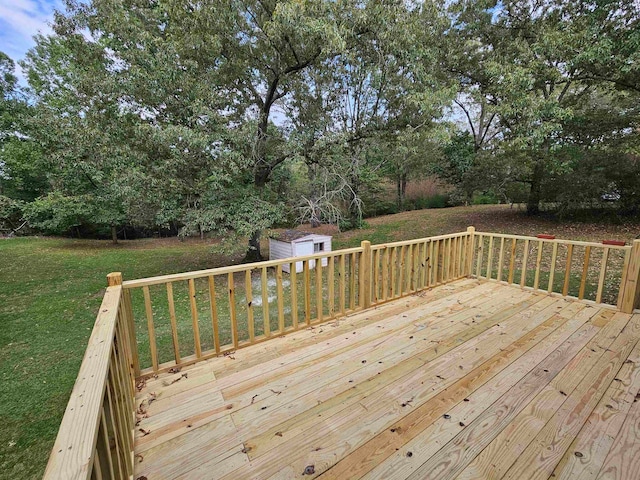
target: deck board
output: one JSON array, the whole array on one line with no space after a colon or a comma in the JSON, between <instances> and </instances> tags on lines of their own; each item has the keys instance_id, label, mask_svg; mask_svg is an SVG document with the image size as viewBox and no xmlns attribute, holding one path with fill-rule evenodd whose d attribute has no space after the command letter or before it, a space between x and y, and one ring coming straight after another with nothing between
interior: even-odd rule
<instances>
[{"instance_id":1,"label":"deck board","mask_svg":"<svg viewBox=\"0 0 640 480\"><path fill-rule=\"evenodd\" d=\"M463 478L637 478L637 459L640 455L638 394L640 389L640 317L498 283L464 279L256 345L146 380L137 395L138 423L136 430L136 478L159 479L324 478Z\"/></svg>"}]
</instances>

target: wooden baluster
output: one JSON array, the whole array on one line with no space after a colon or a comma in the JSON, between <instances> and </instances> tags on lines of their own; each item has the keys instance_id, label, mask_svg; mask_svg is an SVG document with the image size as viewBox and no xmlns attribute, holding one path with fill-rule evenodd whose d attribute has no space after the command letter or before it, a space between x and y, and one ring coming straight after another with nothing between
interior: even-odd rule
<instances>
[{"instance_id":1,"label":"wooden baluster","mask_svg":"<svg viewBox=\"0 0 640 480\"><path fill-rule=\"evenodd\" d=\"M263 329L265 337L271 337L269 303L268 280L268 272L267 267L262 267L261 274L261 290L263 318ZM292 262L290 271L294 273L296 264ZM294 306L295 304L292 299L292 315L295 309ZM292 289L294 288L292 282Z\"/></svg>"},{"instance_id":2,"label":"wooden baluster","mask_svg":"<svg viewBox=\"0 0 640 480\"><path fill-rule=\"evenodd\" d=\"M449 255L449 249L448 247L450 243L450 239L444 239L441 241L442 251L441 274L441 282L443 283L447 281L448 277Z\"/></svg>"},{"instance_id":3,"label":"wooden baluster","mask_svg":"<svg viewBox=\"0 0 640 480\"><path fill-rule=\"evenodd\" d=\"M296 330L299 328L298 323L298 311L297 288L297 281L296 262L292 262L290 265L291 304L292 325L294 330Z\"/></svg>"},{"instance_id":4,"label":"wooden baluster","mask_svg":"<svg viewBox=\"0 0 640 480\"><path fill-rule=\"evenodd\" d=\"M238 348L239 343L238 332L237 317L236 313L235 292L235 286L233 273L228 273L228 282L229 302L229 306L231 329L232 341L234 348Z\"/></svg>"},{"instance_id":5,"label":"wooden baluster","mask_svg":"<svg viewBox=\"0 0 640 480\"><path fill-rule=\"evenodd\" d=\"M391 266L390 264L391 270L391 298L395 298L396 294L396 278L397 258L396 247L392 247L391 256Z\"/></svg>"},{"instance_id":6,"label":"wooden baluster","mask_svg":"<svg viewBox=\"0 0 640 480\"><path fill-rule=\"evenodd\" d=\"M166 285L167 296L171 327L172 339L174 352L174 356L176 364L177 365L181 363L181 359L179 349L179 345L177 328L177 324L174 300L172 284L170 281Z\"/></svg>"},{"instance_id":7,"label":"wooden baluster","mask_svg":"<svg viewBox=\"0 0 640 480\"><path fill-rule=\"evenodd\" d=\"M555 275L555 271L557 256L558 247L558 243L554 242L553 244L552 257L550 268L549 281L547 290L550 294L553 290L553 283Z\"/></svg>"},{"instance_id":8,"label":"wooden baluster","mask_svg":"<svg viewBox=\"0 0 640 480\"><path fill-rule=\"evenodd\" d=\"M568 294L570 282L571 267L573 252L573 248L574 248L573 244L569 244L567 248L567 255L566 262L565 275L562 293L566 297Z\"/></svg>"},{"instance_id":9,"label":"wooden baluster","mask_svg":"<svg viewBox=\"0 0 640 480\"><path fill-rule=\"evenodd\" d=\"M220 354L220 343L219 330L217 309L217 305L214 276L209 274L208 279L208 283L210 306L210 312L212 324L213 336L214 347L216 354Z\"/></svg>"},{"instance_id":10,"label":"wooden baluster","mask_svg":"<svg viewBox=\"0 0 640 480\"><path fill-rule=\"evenodd\" d=\"M494 237L491 235L489 238L488 252L487 269L486 276L487 280L492 278L493 256L494 250L493 245L494 241Z\"/></svg>"},{"instance_id":11,"label":"wooden baluster","mask_svg":"<svg viewBox=\"0 0 640 480\"><path fill-rule=\"evenodd\" d=\"M538 244L538 249L537 253L536 266L534 282L534 287L532 287L536 290L539 289L539 284L541 264L543 249L544 244L542 240L540 240Z\"/></svg>"},{"instance_id":12,"label":"wooden baluster","mask_svg":"<svg viewBox=\"0 0 640 480\"><path fill-rule=\"evenodd\" d=\"M198 319L198 314L196 302L196 295L194 279L189 279L188 282L190 302L193 330L195 349L196 357L200 359L202 355Z\"/></svg>"},{"instance_id":13,"label":"wooden baluster","mask_svg":"<svg viewBox=\"0 0 640 480\"><path fill-rule=\"evenodd\" d=\"M436 240L434 245L433 264L432 262L433 274L433 281L434 279L433 286L437 285L439 282L438 278L439 270L440 245L440 240Z\"/></svg>"},{"instance_id":14,"label":"wooden baluster","mask_svg":"<svg viewBox=\"0 0 640 480\"><path fill-rule=\"evenodd\" d=\"M159 368L158 365L158 359L156 341L154 324L152 306L150 297L149 286L143 286L143 292L147 322L149 340L150 352L152 364L153 371L157 372Z\"/></svg>"},{"instance_id":15,"label":"wooden baluster","mask_svg":"<svg viewBox=\"0 0 640 480\"><path fill-rule=\"evenodd\" d=\"M498 266L497 277L497 281L501 281L502 279L503 270L504 252L505 238L501 237L499 253Z\"/></svg>"},{"instance_id":16,"label":"wooden baluster","mask_svg":"<svg viewBox=\"0 0 640 480\"><path fill-rule=\"evenodd\" d=\"M339 302L340 312L344 317L346 310L346 265L345 254L340 255L339 272Z\"/></svg>"},{"instance_id":17,"label":"wooden baluster","mask_svg":"<svg viewBox=\"0 0 640 480\"><path fill-rule=\"evenodd\" d=\"M582 272L578 298L582 299L584 298L587 279L590 259L591 246L585 246L585 253Z\"/></svg>"},{"instance_id":18,"label":"wooden baluster","mask_svg":"<svg viewBox=\"0 0 640 480\"><path fill-rule=\"evenodd\" d=\"M316 267L315 283L316 297L316 311L317 321L320 322L324 319L323 310L323 274L322 259L318 258L315 263Z\"/></svg>"},{"instance_id":19,"label":"wooden baluster","mask_svg":"<svg viewBox=\"0 0 640 480\"><path fill-rule=\"evenodd\" d=\"M111 426L111 430L113 435L112 439L114 444L116 461L114 463L117 471L116 478L129 478L126 474L126 468L124 465L124 459L121 453L121 443L116 424L116 411L114 407L109 379L109 375L107 375L107 380L105 389L106 393L106 404L109 408L105 410L106 419Z\"/></svg>"},{"instance_id":20,"label":"wooden baluster","mask_svg":"<svg viewBox=\"0 0 640 480\"><path fill-rule=\"evenodd\" d=\"M133 374L134 378L140 375L140 370L138 349L137 345L134 319L131 298L131 291L127 288L123 288L123 302L125 314L127 318L127 326L129 333L130 350L132 355L131 362L131 366L133 369Z\"/></svg>"},{"instance_id":21,"label":"wooden baluster","mask_svg":"<svg viewBox=\"0 0 640 480\"><path fill-rule=\"evenodd\" d=\"M102 468L100 464L100 455L99 450L97 447L94 456L93 462L92 477L96 477L96 480L103 480Z\"/></svg>"},{"instance_id":22,"label":"wooden baluster","mask_svg":"<svg viewBox=\"0 0 640 480\"><path fill-rule=\"evenodd\" d=\"M349 280L350 308L351 310L355 310L356 306L356 253L352 253L350 256L350 276Z\"/></svg>"},{"instance_id":23,"label":"wooden baluster","mask_svg":"<svg viewBox=\"0 0 640 480\"><path fill-rule=\"evenodd\" d=\"M421 266L419 282L419 289L421 290L425 288L427 284L428 266L427 259L429 254L428 251L430 242L424 241L421 248L421 255L419 259L420 265Z\"/></svg>"},{"instance_id":24,"label":"wooden baluster","mask_svg":"<svg viewBox=\"0 0 640 480\"><path fill-rule=\"evenodd\" d=\"M276 275L277 297L278 319L279 333L284 333L285 329L284 304L283 279L283 275L282 264L276 266ZM316 262L316 268L318 268L318 262Z\"/></svg>"},{"instance_id":25,"label":"wooden baluster","mask_svg":"<svg viewBox=\"0 0 640 480\"><path fill-rule=\"evenodd\" d=\"M120 428L123 424L124 420L121 408L121 404L118 401L118 393L114 382L113 367L113 358L110 358L109 365L109 371L107 375L107 391L109 391L112 419L112 425L117 448L117 452L119 456L120 468L126 475L128 468L127 458L129 457L126 450L122 428Z\"/></svg>"},{"instance_id":26,"label":"wooden baluster","mask_svg":"<svg viewBox=\"0 0 640 480\"><path fill-rule=\"evenodd\" d=\"M118 321L116 324L116 345L119 346L116 358L118 365L118 372L121 388L121 395L124 403L125 417L125 428L129 431L133 431L134 427L133 416L134 408L134 394L132 388L133 387L130 376L128 374L129 367L126 358L126 348L124 340L123 325ZM127 446L132 450L131 440L127 435ZM114 346L114 355L116 351Z\"/></svg>"},{"instance_id":27,"label":"wooden baluster","mask_svg":"<svg viewBox=\"0 0 640 480\"><path fill-rule=\"evenodd\" d=\"M253 302L252 285L252 281L251 270L245 270L245 296L247 307L247 323L249 339L249 343L254 343L255 339L255 332L254 309Z\"/></svg>"},{"instance_id":28,"label":"wooden baluster","mask_svg":"<svg viewBox=\"0 0 640 480\"><path fill-rule=\"evenodd\" d=\"M100 422L103 435L103 443L105 447L106 453L106 462L109 468L109 476L111 480L116 480L116 472L114 466L113 458L110 447L111 443L109 437L109 432L108 430L105 412L105 407L104 402L101 408ZM106 397L105 400L106 403Z\"/></svg>"},{"instance_id":29,"label":"wooden baluster","mask_svg":"<svg viewBox=\"0 0 640 480\"><path fill-rule=\"evenodd\" d=\"M526 278L528 259L530 244L528 239L525 241L523 259L521 274L520 283L520 287L524 287L526 283Z\"/></svg>"},{"instance_id":30,"label":"wooden baluster","mask_svg":"<svg viewBox=\"0 0 640 480\"><path fill-rule=\"evenodd\" d=\"M596 299L596 303L602 303L602 299L606 277L607 266L608 262L609 253L610 247L604 247L601 265L599 280L597 290Z\"/></svg>"},{"instance_id":31,"label":"wooden baluster","mask_svg":"<svg viewBox=\"0 0 640 480\"><path fill-rule=\"evenodd\" d=\"M328 257L327 284L328 282L328 314L331 319L335 316L335 275L334 271L335 267L335 258L335 256Z\"/></svg>"},{"instance_id":32,"label":"wooden baluster","mask_svg":"<svg viewBox=\"0 0 640 480\"><path fill-rule=\"evenodd\" d=\"M407 248L407 293L414 291L414 286L415 264L415 255L416 245L410 244Z\"/></svg>"},{"instance_id":33,"label":"wooden baluster","mask_svg":"<svg viewBox=\"0 0 640 480\"><path fill-rule=\"evenodd\" d=\"M484 236L480 234L478 237L478 245L477 256L478 256L476 264L476 276L478 279L482 277L482 267L484 252Z\"/></svg>"},{"instance_id":34,"label":"wooden baluster","mask_svg":"<svg viewBox=\"0 0 640 480\"><path fill-rule=\"evenodd\" d=\"M373 297L372 299L373 303L377 304L380 298L379 290L380 284L380 249L376 249L374 253L373 266L374 271L373 274Z\"/></svg>"},{"instance_id":35,"label":"wooden baluster","mask_svg":"<svg viewBox=\"0 0 640 480\"><path fill-rule=\"evenodd\" d=\"M453 272L452 279L456 279L460 276L462 256L462 237L455 237L454 242L455 248L453 256L454 260L454 267Z\"/></svg>"},{"instance_id":36,"label":"wooden baluster","mask_svg":"<svg viewBox=\"0 0 640 480\"><path fill-rule=\"evenodd\" d=\"M412 291L416 292L419 288L420 264L419 260L420 258L420 254L421 244L415 244L413 247L413 259L412 266L413 264L412 287Z\"/></svg>"},{"instance_id":37,"label":"wooden baluster","mask_svg":"<svg viewBox=\"0 0 640 480\"><path fill-rule=\"evenodd\" d=\"M389 277L390 273L389 268L389 251L388 246L384 248L382 263L382 299L386 301L389 295Z\"/></svg>"},{"instance_id":38,"label":"wooden baluster","mask_svg":"<svg viewBox=\"0 0 640 480\"><path fill-rule=\"evenodd\" d=\"M411 290L412 274L412 267L413 249L413 245L409 244L406 248L405 272L406 282L406 287L405 292L409 294Z\"/></svg>"},{"instance_id":39,"label":"wooden baluster","mask_svg":"<svg viewBox=\"0 0 640 480\"><path fill-rule=\"evenodd\" d=\"M446 275L445 282L451 280L452 276L452 271L454 262L453 247L454 239L450 237L446 241L446 270L445 268Z\"/></svg>"},{"instance_id":40,"label":"wooden baluster","mask_svg":"<svg viewBox=\"0 0 640 480\"><path fill-rule=\"evenodd\" d=\"M517 242L516 238L512 239L511 252L509 267L508 283L512 285L514 278L514 271L516 255L517 243Z\"/></svg>"},{"instance_id":41,"label":"wooden baluster","mask_svg":"<svg viewBox=\"0 0 640 480\"><path fill-rule=\"evenodd\" d=\"M455 237L452 239L454 246L453 255L452 260L453 258L453 264L451 280L458 278L460 269L461 253L461 237Z\"/></svg>"},{"instance_id":42,"label":"wooden baluster","mask_svg":"<svg viewBox=\"0 0 640 480\"><path fill-rule=\"evenodd\" d=\"M426 267L425 287L430 287L434 283L432 280L433 271L434 257L434 242L429 240L428 249L428 257L426 260Z\"/></svg>"},{"instance_id":43,"label":"wooden baluster","mask_svg":"<svg viewBox=\"0 0 640 480\"><path fill-rule=\"evenodd\" d=\"M305 322L308 327L311 323L311 307L310 276L310 271L309 260L304 260L303 263L304 290L304 302Z\"/></svg>"},{"instance_id":44,"label":"wooden baluster","mask_svg":"<svg viewBox=\"0 0 640 480\"><path fill-rule=\"evenodd\" d=\"M404 245L400 247L399 267L398 278L398 291L400 298L404 293L404 281L405 259L405 247Z\"/></svg>"},{"instance_id":45,"label":"wooden baluster","mask_svg":"<svg viewBox=\"0 0 640 480\"><path fill-rule=\"evenodd\" d=\"M124 377L124 367L121 356L116 353L115 345L112 345L112 364L113 368L112 373L114 385L117 393L117 400L120 406L121 418L120 429L122 433L123 443L123 451L126 452L125 459L125 463L128 473L133 471L133 464L131 460L130 454L133 450L132 440L129 434L133 429L133 425L132 420L130 406L127 400L126 387L126 381Z\"/></svg>"}]
</instances>

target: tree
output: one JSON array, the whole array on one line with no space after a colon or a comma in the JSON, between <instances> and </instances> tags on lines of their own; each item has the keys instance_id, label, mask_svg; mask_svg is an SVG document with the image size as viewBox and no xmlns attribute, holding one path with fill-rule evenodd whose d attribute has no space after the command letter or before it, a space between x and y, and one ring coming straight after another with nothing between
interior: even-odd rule
<instances>
[{"instance_id":1,"label":"tree","mask_svg":"<svg viewBox=\"0 0 640 480\"><path fill-rule=\"evenodd\" d=\"M463 0L454 4L450 11L453 19L454 53L448 57L455 63L459 75L481 98L480 106L489 105L500 126L501 150L518 164L511 163L508 174L515 180L529 185L527 207L528 213L537 214L542 197L544 184L553 172L561 168L561 162L555 153L564 128L576 110L580 109L594 88L606 84L634 88L627 72L636 71L636 66L622 68L624 80L613 68L608 74L603 66L624 63L636 64L633 60L636 54L632 47L638 40L637 29L639 16L631 1L617 2L565 2L557 0L536 1L522 0L477 3ZM602 53L611 52L612 44L621 46L621 55L612 55L616 60L606 61ZM466 56L469 61L459 60Z\"/></svg>"},{"instance_id":2,"label":"tree","mask_svg":"<svg viewBox=\"0 0 640 480\"><path fill-rule=\"evenodd\" d=\"M47 189L47 184L42 162L40 149L30 136L28 121L34 110L27 99L15 76L15 63L5 54L0 51L0 205L0 229L15 232L24 225L22 218L22 209L25 202L31 201Z\"/></svg>"}]
</instances>

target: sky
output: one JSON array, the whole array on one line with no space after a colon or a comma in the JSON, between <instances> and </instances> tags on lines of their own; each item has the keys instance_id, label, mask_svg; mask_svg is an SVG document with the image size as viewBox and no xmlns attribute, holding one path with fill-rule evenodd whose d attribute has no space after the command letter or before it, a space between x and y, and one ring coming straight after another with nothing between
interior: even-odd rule
<instances>
[{"instance_id":1,"label":"sky","mask_svg":"<svg viewBox=\"0 0 640 480\"><path fill-rule=\"evenodd\" d=\"M62 0L0 0L0 50L7 54L16 62L24 57L27 51L34 46L33 36L39 32L48 34L51 30L48 24L52 21L54 9L63 9Z\"/></svg>"}]
</instances>

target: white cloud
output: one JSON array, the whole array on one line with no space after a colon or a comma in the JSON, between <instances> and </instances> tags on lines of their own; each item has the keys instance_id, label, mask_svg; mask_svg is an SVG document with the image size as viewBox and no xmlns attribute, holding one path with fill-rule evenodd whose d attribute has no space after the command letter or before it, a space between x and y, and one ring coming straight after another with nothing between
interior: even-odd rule
<instances>
[{"instance_id":1,"label":"white cloud","mask_svg":"<svg viewBox=\"0 0 640 480\"><path fill-rule=\"evenodd\" d=\"M16 60L23 58L28 49L34 45L33 36L39 33L50 33L51 29L49 25L53 17L54 8L62 9L62 4L60 0L0 0L0 49Z\"/></svg>"}]
</instances>

